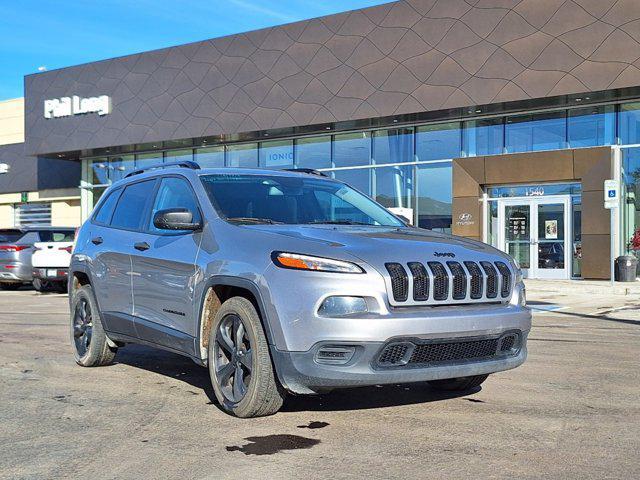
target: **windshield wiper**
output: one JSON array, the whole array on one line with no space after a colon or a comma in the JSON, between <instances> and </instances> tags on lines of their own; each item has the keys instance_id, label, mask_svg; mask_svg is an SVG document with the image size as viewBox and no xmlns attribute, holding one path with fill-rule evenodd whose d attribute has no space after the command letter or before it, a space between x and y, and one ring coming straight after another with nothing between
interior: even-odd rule
<instances>
[{"instance_id":1,"label":"windshield wiper","mask_svg":"<svg viewBox=\"0 0 640 480\"><path fill-rule=\"evenodd\" d=\"M312 221L307 223L310 224L325 224L346 225L365 225L369 226L372 225L367 223L348 220L316 220L318 221Z\"/></svg>"},{"instance_id":2,"label":"windshield wiper","mask_svg":"<svg viewBox=\"0 0 640 480\"><path fill-rule=\"evenodd\" d=\"M274 221L274 220L266 218L243 217L230 217L225 220L232 222L249 223L257 223L278 224L282 224L283 222Z\"/></svg>"}]
</instances>

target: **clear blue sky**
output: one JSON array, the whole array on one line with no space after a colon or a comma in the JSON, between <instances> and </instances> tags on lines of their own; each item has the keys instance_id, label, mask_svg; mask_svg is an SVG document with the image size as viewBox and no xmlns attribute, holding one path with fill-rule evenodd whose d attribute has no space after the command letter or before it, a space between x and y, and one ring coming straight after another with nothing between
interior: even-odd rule
<instances>
[{"instance_id":1,"label":"clear blue sky","mask_svg":"<svg viewBox=\"0 0 640 480\"><path fill-rule=\"evenodd\" d=\"M217 37L383 3L390 0L79 0L0 0L0 100L23 96L23 75L37 72L40 65L52 69Z\"/></svg>"}]
</instances>

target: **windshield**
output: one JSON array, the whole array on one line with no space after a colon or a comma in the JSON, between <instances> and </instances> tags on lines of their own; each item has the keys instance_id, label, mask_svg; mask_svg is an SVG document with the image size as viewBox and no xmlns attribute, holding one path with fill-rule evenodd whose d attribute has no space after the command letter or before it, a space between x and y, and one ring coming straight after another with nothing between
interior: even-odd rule
<instances>
[{"instance_id":1,"label":"windshield","mask_svg":"<svg viewBox=\"0 0 640 480\"><path fill-rule=\"evenodd\" d=\"M244 223L327 224L392 226L397 227L405 225L389 212L369 198L344 184L310 176L306 177L295 177L272 175L215 174L201 176L204 186L213 205L221 216L231 222Z\"/></svg>"}]
</instances>

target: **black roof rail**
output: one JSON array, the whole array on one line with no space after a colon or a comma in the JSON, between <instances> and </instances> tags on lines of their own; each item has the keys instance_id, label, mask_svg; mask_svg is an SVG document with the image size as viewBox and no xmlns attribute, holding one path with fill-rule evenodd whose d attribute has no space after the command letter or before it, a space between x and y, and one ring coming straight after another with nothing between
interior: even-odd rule
<instances>
[{"instance_id":1,"label":"black roof rail","mask_svg":"<svg viewBox=\"0 0 640 480\"><path fill-rule=\"evenodd\" d=\"M143 173L146 171L170 167L178 167L187 168L195 170L201 169L200 165L195 162L191 161L182 161L180 162L172 162L161 164L152 165L144 168L135 170L127 174L124 178L126 178Z\"/></svg>"},{"instance_id":2,"label":"black roof rail","mask_svg":"<svg viewBox=\"0 0 640 480\"><path fill-rule=\"evenodd\" d=\"M284 169L284 171L288 171L298 173L303 173L313 175L328 177L325 173L314 169L306 168L292 168L290 169Z\"/></svg>"}]
</instances>

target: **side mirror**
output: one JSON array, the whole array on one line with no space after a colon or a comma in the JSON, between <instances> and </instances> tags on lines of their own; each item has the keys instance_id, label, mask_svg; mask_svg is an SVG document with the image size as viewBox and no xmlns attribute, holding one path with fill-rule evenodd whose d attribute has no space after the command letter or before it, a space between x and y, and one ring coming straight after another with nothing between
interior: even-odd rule
<instances>
[{"instance_id":1,"label":"side mirror","mask_svg":"<svg viewBox=\"0 0 640 480\"><path fill-rule=\"evenodd\" d=\"M200 230L202 226L200 222L194 222L193 219L194 215L191 211L185 208L170 208L172 209L159 210L154 216L153 223L156 228L164 230L186 230L193 231Z\"/></svg>"}]
</instances>

